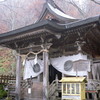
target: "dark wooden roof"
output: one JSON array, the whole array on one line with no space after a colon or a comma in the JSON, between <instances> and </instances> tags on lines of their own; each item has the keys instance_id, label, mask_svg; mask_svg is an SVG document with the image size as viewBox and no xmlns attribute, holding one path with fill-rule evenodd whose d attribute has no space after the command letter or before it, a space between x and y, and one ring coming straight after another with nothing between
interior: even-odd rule
<instances>
[{"instance_id":1,"label":"dark wooden roof","mask_svg":"<svg viewBox=\"0 0 100 100\"><path fill-rule=\"evenodd\" d=\"M65 55L70 54L77 53L78 49L77 51L78 45L77 47L76 42L79 41L82 46L82 50L93 56L98 55L100 55L100 16L95 16L97 17L94 17L78 21L69 23L67 24L63 24L63 25L59 23L54 22L51 20L44 20L34 24L9 32L1 34L0 35L0 45L6 47L17 50L19 49L22 51L19 53L24 54L25 54L29 52L29 50L36 52L41 49L41 43L42 45L45 41L48 44L52 44L51 48L50 49L50 55L55 56Z\"/></svg>"},{"instance_id":2,"label":"dark wooden roof","mask_svg":"<svg viewBox=\"0 0 100 100\"><path fill-rule=\"evenodd\" d=\"M55 4L54 0L47 0L46 3L47 4L48 3L54 7L55 8L56 8L64 13L63 10L58 7L59 6Z\"/></svg>"},{"instance_id":3,"label":"dark wooden roof","mask_svg":"<svg viewBox=\"0 0 100 100\"><path fill-rule=\"evenodd\" d=\"M54 2L53 0L48 0L44 5L42 11L38 20L36 21L38 22L45 19L49 19L54 19L60 22L61 23L67 23L72 22L77 20L79 19L75 19L75 18L65 14ZM50 17L48 18L48 15L50 15Z\"/></svg>"},{"instance_id":4,"label":"dark wooden roof","mask_svg":"<svg viewBox=\"0 0 100 100\"><path fill-rule=\"evenodd\" d=\"M25 27L14 30L6 33L0 34L0 44L10 43L14 41L12 40L16 41L20 41L20 39L24 39L29 37L32 36L36 36L45 32L46 33L48 31L52 31L56 33L62 32L61 31L66 29L67 28L63 25L60 25L56 23L54 23L51 21L47 20L43 20L43 21L30 25Z\"/></svg>"}]
</instances>

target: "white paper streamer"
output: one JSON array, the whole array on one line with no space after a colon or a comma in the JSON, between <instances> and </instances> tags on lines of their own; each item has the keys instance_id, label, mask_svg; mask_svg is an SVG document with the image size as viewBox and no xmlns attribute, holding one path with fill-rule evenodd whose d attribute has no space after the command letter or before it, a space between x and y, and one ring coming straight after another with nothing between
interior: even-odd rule
<instances>
[{"instance_id":1,"label":"white paper streamer","mask_svg":"<svg viewBox=\"0 0 100 100\"><path fill-rule=\"evenodd\" d=\"M37 54L35 55L34 64L38 63L37 62Z\"/></svg>"}]
</instances>

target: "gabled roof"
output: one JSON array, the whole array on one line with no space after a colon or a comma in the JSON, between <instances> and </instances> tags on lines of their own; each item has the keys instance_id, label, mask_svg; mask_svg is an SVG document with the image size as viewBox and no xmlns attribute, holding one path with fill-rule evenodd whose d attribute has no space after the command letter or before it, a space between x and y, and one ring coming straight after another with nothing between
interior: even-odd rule
<instances>
[{"instance_id":1,"label":"gabled roof","mask_svg":"<svg viewBox=\"0 0 100 100\"><path fill-rule=\"evenodd\" d=\"M66 14L51 0L47 0L49 1L45 3L43 7L42 13L41 13L39 18L38 21L40 21L44 19L47 14L48 16L48 13L53 15L57 21L58 20L66 23L72 22L77 20L79 20ZM51 18L50 20L52 20Z\"/></svg>"},{"instance_id":2,"label":"gabled roof","mask_svg":"<svg viewBox=\"0 0 100 100\"><path fill-rule=\"evenodd\" d=\"M60 82L64 82L68 83L72 82L74 83L77 82L75 83L80 82L86 82L86 78L84 77L65 77L61 79Z\"/></svg>"},{"instance_id":3,"label":"gabled roof","mask_svg":"<svg viewBox=\"0 0 100 100\"><path fill-rule=\"evenodd\" d=\"M51 20L43 20L37 23L21 28L11 31L6 33L0 34L0 45L6 47L16 50L19 49L22 51L19 53L23 54L27 54L29 52L30 48L35 52L40 50L42 48L40 47L34 47L35 46L37 46L43 44L42 39L46 39L44 40L48 43L51 43L52 45L50 49L50 53L53 57L57 57L58 56L70 54L77 53L77 46L75 46L75 44L77 40L81 42L83 41L85 43L82 47L82 50L90 54L99 55L100 55L100 16L97 16L90 18L79 21L77 21L61 25L61 24L54 22ZM64 52L61 50L65 50ZM33 44L33 48L32 46L32 43ZM64 53L65 51L66 53L66 54ZM24 50L22 49L25 48Z\"/></svg>"},{"instance_id":4,"label":"gabled roof","mask_svg":"<svg viewBox=\"0 0 100 100\"><path fill-rule=\"evenodd\" d=\"M100 25L100 16L97 16L89 18L82 20L73 22L66 24L64 24L62 25L52 21L53 20L45 20L38 22L34 24L29 25L15 30L0 34L0 43L1 45L1 40L2 42L3 38L8 38L10 35L10 37L18 35L20 35L25 34L23 35L27 34L28 36L27 32L28 33L32 31L35 31L40 29L44 29L44 28L52 31L56 33L57 32L58 33L62 32L63 34L63 31L67 31L66 32L70 30L77 30L77 28L83 28L84 27L85 28L89 26L92 26L92 23L94 26L95 23Z\"/></svg>"}]
</instances>

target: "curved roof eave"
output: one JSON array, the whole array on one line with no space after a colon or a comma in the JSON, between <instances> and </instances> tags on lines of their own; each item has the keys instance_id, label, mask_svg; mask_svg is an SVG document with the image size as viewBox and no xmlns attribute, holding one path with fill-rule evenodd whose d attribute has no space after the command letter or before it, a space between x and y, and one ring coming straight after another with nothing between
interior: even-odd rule
<instances>
[{"instance_id":1,"label":"curved roof eave","mask_svg":"<svg viewBox=\"0 0 100 100\"><path fill-rule=\"evenodd\" d=\"M66 14L62 11L59 9L57 8L59 7L54 7L49 3L45 3L43 7L43 9L38 20L37 21L37 22L41 21L44 15L46 15L46 12L47 10L52 14L59 19L63 21L70 22L78 20L79 19L77 19Z\"/></svg>"},{"instance_id":2,"label":"curved roof eave","mask_svg":"<svg viewBox=\"0 0 100 100\"><path fill-rule=\"evenodd\" d=\"M74 31L76 30L77 32L77 28L81 29L80 28L83 30L84 28L84 30L89 26L91 25L95 28L96 25L100 30L100 16L94 16L96 17L92 17L87 19L82 20L69 23L61 25L61 24L54 22L51 20L43 20L39 22L25 27L14 30L9 32L0 34L0 44L3 44L3 39L13 39L14 36L18 36L20 38L21 35L28 35L28 33L33 33L30 35L34 35L34 36L38 34L34 31L37 31L43 29L49 30L55 33L65 33L70 30L74 30ZM5 41L6 43L8 42L6 41Z\"/></svg>"},{"instance_id":3,"label":"curved roof eave","mask_svg":"<svg viewBox=\"0 0 100 100\"><path fill-rule=\"evenodd\" d=\"M80 20L73 22L65 24L67 30L68 29L79 27L84 26L88 24L97 23L100 25L100 15L98 16L96 16L88 18L81 20Z\"/></svg>"},{"instance_id":4,"label":"curved roof eave","mask_svg":"<svg viewBox=\"0 0 100 100\"><path fill-rule=\"evenodd\" d=\"M51 30L58 31L66 30L71 29L77 27L85 26L86 25L92 23L96 23L94 22L99 23L100 26L100 16L96 16L94 17L88 18L86 19L73 22L65 24L61 25L63 24L56 23L51 20L44 20L31 25L26 26L12 31L0 34L0 38L8 36L17 35L23 33L30 32L40 28L48 28L46 29L50 28Z\"/></svg>"},{"instance_id":5,"label":"curved roof eave","mask_svg":"<svg viewBox=\"0 0 100 100\"><path fill-rule=\"evenodd\" d=\"M53 7L51 4L47 3L49 10L53 11L56 15L66 18L71 19L77 19L66 14L58 9Z\"/></svg>"},{"instance_id":6,"label":"curved roof eave","mask_svg":"<svg viewBox=\"0 0 100 100\"><path fill-rule=\"evenodd\" d=\"M42 17L45 15L46 11L47 7L48 9L46 2L43 7L42 11L37 21L36 20L36 24L37 22L41 21Z\"/></svg>"},{"instance_id":7,"label":"curved roof eave","mask_svg":"<svg viewBox=\"0 0 100 100\"><path fill-rule=\"evenodd\" d=\"M54 31L58 31L65 30L66 29L65 25L60 25L56 23L51 22L53 21L48 20L44 20L42 21L41 21L37 23L23 27L12 31L0 34L0 38L5 37L11 36L14 35L18 35L26 33L37 30L40 28L45 28L49 29L49 28Z\"/></svg>"}]
</instances>

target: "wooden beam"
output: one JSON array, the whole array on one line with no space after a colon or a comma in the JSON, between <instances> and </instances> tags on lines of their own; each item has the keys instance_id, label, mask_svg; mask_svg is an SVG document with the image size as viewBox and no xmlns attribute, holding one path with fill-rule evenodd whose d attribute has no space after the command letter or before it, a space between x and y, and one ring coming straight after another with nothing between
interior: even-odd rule
<instances>
[{"instance_id":1,"label":"wooden beam","mask_svg":"<svg viewBox=\"0 0 100 100\"><path fill-rule=\"evenodd\" d=\"M48 77L49 73L48 62L48 52L44 51L43 54L44 67L43 76L43 100L48 100Z\"/></svg>"},{"instance_id":2,"label":"wooden beam","mask_svg":"<svg viewBox=\"0 0 100 100\"><path fill-rule=\"evenodd\" d=\"M49 34L57 34L59 33L54 33L54 32L44 28L42 29L35 30L30 32L30 31L25 33L25 34L16 35L12 36L8 36L8 37L1 40L0 39L0 44L7 44L5 45L9 44L13 44L15 42L19 42L26 41L36 38L40 37L45 35L46 36ZM14 41L14 42L13 43L13 41Z\"/></svg>"},{"instance_id":3,"label":"wooden beam","mask_svg":"<svg viewBox=\"0 0 100 100\"><path fill-rule=\"evenodd\" d=\"M42 42L41 45L37 45L29 46L24 48L20 48L20 55L21 54L26 54L30 52L30 51L35 52L37 52L41 50L42 48ZM49 43L44 46L48 47L52 45L52 44L53 43ZM19 49L17 50L18 52L19 50Z\"/></svg>"},{"instance_id":4,"label":"wooden beam","mask_svg":"<svg viewBox=\"0 0 100 100\"><path fill-rule=\"evenodd\" d=\"M18 55L17 58L16 71L16 92L15 90L16 94L16 100L20 100L20 95L21 97L20 93L21 87L20 88L21 82L21 56Z\"/></svg>"}]
</instances>

